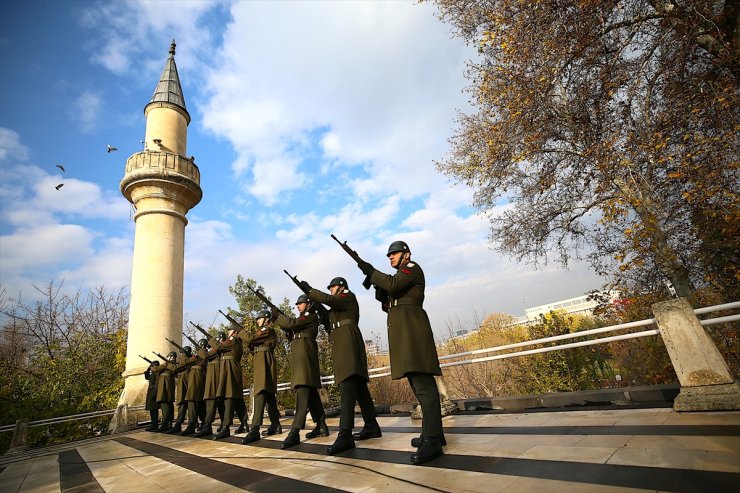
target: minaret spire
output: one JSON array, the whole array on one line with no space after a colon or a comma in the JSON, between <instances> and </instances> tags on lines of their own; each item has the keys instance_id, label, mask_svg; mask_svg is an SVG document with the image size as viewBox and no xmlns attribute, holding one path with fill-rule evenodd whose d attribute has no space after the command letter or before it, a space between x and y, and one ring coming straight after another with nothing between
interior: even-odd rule
<instances>
[{"instance_id":1,"label":"minaret spire","mask_svg":"<svg viewBox=\"0 0 740 493\"><path fill-rule=\"evenodd\" d=\"M176 106L183 111L188 123L190 122L190 116L187 111L184 98L174 57L176 46L174 38L170 44L169 55L162 74L149 104L156 103L168 103Z\"/></svg>"}]
</instances>

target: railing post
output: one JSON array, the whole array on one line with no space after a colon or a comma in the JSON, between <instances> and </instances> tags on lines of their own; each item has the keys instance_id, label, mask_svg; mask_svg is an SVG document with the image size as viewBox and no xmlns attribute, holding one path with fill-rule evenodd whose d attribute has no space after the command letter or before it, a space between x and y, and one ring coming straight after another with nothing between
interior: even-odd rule
<instances>
[{"instance_id":1,"label":"railing post","mask_svg":"<svg viewBox=\"0 0 740 493\"><path fill-rule=\"evenodd\" d=\"M740 409L740 384L734 378L722 356L694 313L692 307L684 297L651 305L656 322L681 386L680 392L674 401L674 410L679 411L734 410Z\"/></svg>"},{"instance_id":2,"label":"railing post","mask_svg":"<svg viewBox=\"0 0 740 493\"><path fill-rule=\"evenodd\" d=\"M9 449L6 452L6 454L18 453L28 449L28 431L29 419L20 419L16 421L14 430Z\"/></svg>"},{"instance_id":3,"label":"railing post","mask_svg":"<svg viewBox=\"0 0 740 493\"><path fill-rule=\"evenodd\" d=\"M119 433L131 430L135 427L135 423L133 424L129 424L128 419L128 404L119 404L114 415L110 423L108 430L111 433Z\"/></svg>"}]
</instances>

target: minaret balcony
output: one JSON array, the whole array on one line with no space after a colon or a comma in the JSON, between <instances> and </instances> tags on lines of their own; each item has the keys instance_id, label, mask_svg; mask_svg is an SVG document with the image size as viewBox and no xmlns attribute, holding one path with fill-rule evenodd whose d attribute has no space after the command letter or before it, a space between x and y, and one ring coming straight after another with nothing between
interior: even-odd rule
<instances>
[{"instance_id":1,"label":"minaret balcony","mask_svg":"<svg viewBox=\"0 0 740 493\"><path fill-rule=\"evenodd\" d=\"M202 196L200 185L200 171L193 158L187 158L174 153L145 150L131 155L126 162L125 174L120 184L120 190L127 199L136 205L138 199L143 197L163 194L183 203L187 210L199 202ZM134 193L136 189L140 189L138 193ZM160 192L155 191L161 188Z\"/></svg>"}]
</instances>

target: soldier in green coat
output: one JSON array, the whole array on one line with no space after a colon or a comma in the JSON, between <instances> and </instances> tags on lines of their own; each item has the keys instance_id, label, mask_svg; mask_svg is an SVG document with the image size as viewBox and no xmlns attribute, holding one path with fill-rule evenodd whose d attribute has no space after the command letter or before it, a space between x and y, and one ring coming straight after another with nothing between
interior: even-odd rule
<instances>
[{"instance_id":1,"label":"soldier in green coat","mask_svg":"<svg viewBox=\"0 0 740 493\"><path fill-rule=\"evenodd\" d=\"M187 416L187 412L188 406L185 398L187 390L187 384L190 365L185 363L192 355L192 348L189 346L185 346L180 353L180 358L174 371L176 382L176 405L178 410L177 417L167 434L178 434L182 432L182 424Z\"/></svg>"},{"instance_id":2,"label":"soldier in green coat","mask_svg":"<svg viewBox=\"0 0 740 493\"><path fill-rule=\"evenodd\" d=\"M244 344L253 354L253 378L254 406L252 424L249 433L242 439L242 444L248 444L260 440L260 426L262 425L265 406L267 407L271 425L262 433L266 436L282 433L280 418L276 397L277 387L277 362L274 355L274 351L277 344L277 335L271 324L272 313L268 310L263 310L258 313L256 321L258 329L255 333L247 334L245 329L239 333L244 340Z\"/></svg>"},{"instance_id":3,"label":"soldier in green coat","mask_svg":"<svg viewBox=\"0 0 740 493\"><path fill-rule=\"evenodd\" d=\"M242 432L246 426L246 408L244 400L241 361L243 353L243 344L241 339L237 334L237 330L233 328L228 332L226 340L222 342L218 349L220 356L219 381L217 394L224 399L225 409L221 427L213 440L218 440L230 436L230 428L235 410L240 421L240 426L236 433Z\"/></svg>"},{"instance_id":4,"label":"soldier in green coat","mask_svg":"<svg viewBox=\"0 0 740 493\"><path fill-rule=\"evenodd\" d=\"M339 385L341 395L339 433L335 442L328 449L328 454L333 455L355 447L354 439L361 440L381 437L382 433L376 418L375 407L368 388L369 377L365 344L358 325L360 316L356 295L348 289L347 281L341 277L335 277L330 282L327 288L330 294L314 289L305 281L301 281L300 286L308 295L311 300L329 306L330 339L332 344L332 357L335 383ZM364 422L362 430L353 436L353 431L355 402L359 404Z\"/></svg>"},{"instance_id":5,"label":"soldier in green coat","mask_svg":"<svg viewBox=\"0 0 740 493\"><path fill-rule=\"evenodd\" d=\"M162 410L162 420L157 432L166 432L170 430L172 423L174 411L175 387L174 371L176 368L176 363L177 353L171 351L167 356L164 364L161 364L153 371L158 373L157 382L157 389L156 400L159 406Z\"/></svg>"},{"instance_id":6,"label":"soldier in green coat","mask_svg":"<svg viewBox=\"0 0 740 493\"><path fill-rule=\"evenodd\" d=\"M204 393L203 398L206 404L206 415L202 427L193 435L197 438L213 435L212 425L215 419L216 411L218 411L222 423L224 419L224 404L223 400L218 394L218 387L220 372L220 362L218 348L222 342L227 338L225 332L220 332L217 338L209 338L208 343L208 348L205 359L207 363L204 387Z\"/></svg>"},{"instance_id":7,"label":"soldier in green coat","mask_svg":"<svg viewBox=\"0 0 740 493\"><path fill-rule=\"evenodd\" d=\"M204 388L204 364L207 353L206 345L208 341L201 339L197 352L193 354L191 350L189 355L177 368L188 368L186 392L184 398L187 405L188 417L188 425L186 429L179 434L182 436L192 435L195 431L198 420L198 406L203 402ZM184 348L189 350L189 345Z\"/></svg>"},{"instance_id":8,"label":"soldier in green coat","mask_svg":"<svg viewBox=\"0 0 740 493\"><path fill-rule=\"evenodd\" d=\"M376 299L380 300L384 310L388 314L387 318L391 372L393 379L407 378L410 385L421 406L423 416L421 437L412 441L412 445L418 447L411 459L412 464L422 464L442 454L444 441L439 393L434 375L442 375L431 326L427 314L423 308L425 281L424 273L419 265L411 260L411 251L404 241L394 241L389 247L387 254L391 267L397 270L395 275L388 275L378 271L370 264L360 259L358 266L376 288Z\"/></svg>"},{"instance_id":9,"label":"soldier in green coat","mask_svg":"<svg viewBox=\"0 0 740 493\"><path fill-rule=\"evenodd\" d=\"M145 379L148 381L148 385L145 403L145 410L149 410L151 422L149 427L145 428L146 431L156 431L158 428L158 415L159 407L156 401L157 384L158 374L156 370L159 366L159 361L150 361L150 365L147 369L144 374Z\"/></svg>"},{"instance_id":10,"label":"soldier in green coat","mask_svg":"<svg viewBox=\"0 0 740 493\"><path fill-rule=\"evenodd\" d=\"M299 314L299 318L291 318L279 313L274 323L292 335L290 360L291 374L291 385L296 394L296 408L291 430L281 446L282 450L300 444L300 431L305 425L308 410L316 424L315 429L305 435L307 439L330 435L325 422L325 412L318 391L321 387L318 348L316 340L318 334L319 318L317 314L312 308L312 303L308 296L302 293L297 300L296 304Z\"/></svg>"}]
</instances>

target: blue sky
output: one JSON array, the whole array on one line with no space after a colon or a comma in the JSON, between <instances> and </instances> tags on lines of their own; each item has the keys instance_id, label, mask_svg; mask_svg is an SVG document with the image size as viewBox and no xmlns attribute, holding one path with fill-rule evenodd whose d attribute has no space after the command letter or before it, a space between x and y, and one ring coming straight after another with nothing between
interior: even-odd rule
<instances>
[{"instance_id":1,"label":"blue sky","mask_svg":"<svg viewBox=\"0 0 740 493\"><path fill-rule=\"evenodd\" d=\"M236 305L228 290L238 274L256 279L273 299L295 298L299 293L282 272L284 268L322 289L335 275L345 276L360 298L363 333L385 338L384 314L360 285L363 275L328 235L335 233L379 269L390 272L385 255L389 243L399 238L409 243L414 257L427 275L426 307L438 339L495 311L521 315L525 307L580 295L603 282L577 262L566 271L551 263L538 271L500 255L487 244L488 219L469 208L473 194L435 171L434 161L445 158L457 110L468 111L464 66L476 53L435 18L433 5L398 1L299 2L141 1L100 2L62 1L6 1L0 4L0 283L8 296L34 297L31 285L63 280L66 290L102 285L113 289L130 283L134 227L130 206L118 190L127 157L140 150L145 128L143 111L159 79L173 38L177 44L176 61L191 122L188 131L188 155L194 155L201 172L203 199L187 216L184 319L203 323L220 322L217 309ZM106 143L120 150L107 154Z\"/></svg>"}]
</instances>

